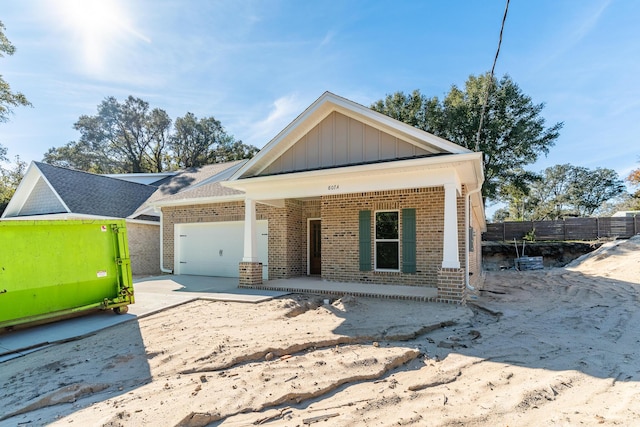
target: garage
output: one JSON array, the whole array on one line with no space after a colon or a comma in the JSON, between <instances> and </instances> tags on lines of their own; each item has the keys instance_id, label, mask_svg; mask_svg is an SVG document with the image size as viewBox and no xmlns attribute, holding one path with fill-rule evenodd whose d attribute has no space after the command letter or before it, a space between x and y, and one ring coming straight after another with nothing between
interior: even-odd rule
<instances>
[{"instance_id":1,"label":"garage","mask_svg":"<svg viewBox=\"0 0 640 427\"><path fill-rule=\"evenodd\" d=\"M175 224L175 263L174 274L215 276L222 277L239 277L239 265L243 257L244 233L244 221L234 221L231 222ZM268 220L256 221L257 239L257 254L259 261L263 263L263 279L268 279Z\"/></svg>"}]
</instances>

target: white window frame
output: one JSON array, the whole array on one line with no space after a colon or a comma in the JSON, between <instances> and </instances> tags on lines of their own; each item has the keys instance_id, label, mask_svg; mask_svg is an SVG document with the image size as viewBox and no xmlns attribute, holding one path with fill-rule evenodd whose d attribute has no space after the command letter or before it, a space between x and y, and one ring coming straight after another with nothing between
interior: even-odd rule
<instances>
[{"instance_id":1,"label":"white window frame","mask_svg":"<svg viewBox=\"0 0 640 427\"><path fill-rule=\"evenodd\" d=\"M401 240L400 238L401 234L401 217L399 209L384 209L374 211L373 226L374 230L374 271L387 272L400 272ZM377 263L377 242L396 242L398 246L398 269L392 269L378 268ZM395 239L378 239L377 234L377 213L382 213L385 212L396 212L398 220L398 237Z\"/></svg>"}]
</instances>

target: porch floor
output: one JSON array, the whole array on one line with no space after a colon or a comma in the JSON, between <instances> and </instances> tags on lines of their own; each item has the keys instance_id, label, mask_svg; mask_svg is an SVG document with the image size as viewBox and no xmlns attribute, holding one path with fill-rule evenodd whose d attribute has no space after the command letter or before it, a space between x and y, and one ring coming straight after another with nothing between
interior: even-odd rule
<instances>
[{"instance_id":1,"label":"porch floor","mask_svg":"<svg viewBox=\"0 0 640 427\"><path fill-rule=\"evenodd\" d=\"M290 292L295 293L310 293L341 296L348 295L367 297L378 297L396 299L414 300L423 301L436 301L438 292L437 288L432 287L414 286L390 285L384 285L368 283L355 283L324 281L320 277L308 276L301 276L288 279L278 279L265 281L262 285L246 286L239 286L247 288Z\"/></svg>"}]
</instances>

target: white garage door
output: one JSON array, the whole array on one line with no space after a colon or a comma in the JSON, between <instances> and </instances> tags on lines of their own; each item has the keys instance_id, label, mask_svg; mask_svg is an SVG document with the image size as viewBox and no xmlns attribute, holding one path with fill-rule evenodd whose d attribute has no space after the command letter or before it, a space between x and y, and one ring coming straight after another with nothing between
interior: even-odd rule
<instances>
[{"instance_id":1,"label":"white garage door","mask_svg":"<svg viewBox=\"0 0 640 427\"><path fill-rule=\"evenodd\" d=\"M235 221L233 222L176 224L174 229L175 235L175 273L180 274L228 277L239 277L239 265L243 257L244 231L244 221ZM263 278L268 279L268 224L266 220L256 221L257 237L257 254L259 261L263 263Z\"/></svg>"}]
</instances>

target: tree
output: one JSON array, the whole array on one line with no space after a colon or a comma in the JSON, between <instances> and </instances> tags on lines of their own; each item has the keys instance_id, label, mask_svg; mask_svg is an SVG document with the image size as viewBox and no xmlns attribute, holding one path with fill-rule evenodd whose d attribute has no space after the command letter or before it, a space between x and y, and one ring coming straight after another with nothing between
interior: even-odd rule
<instances>
[{"instance_id":1,"label":"tree","mask_svg":"<svg viewBox=\"0 0 640 427\"><path fill-rule=\"evenodd\" d=\"M119 173L162 172L166 167L165 154L167 149L171 120L165 111L158 109L150 110L148 103L139 98L130 96L121 104L113 97L106 98L98 107L98 114L94 116L82 115L73 126L81 135L79 141L73 141L62 147L49 149L44 158L44 162L99 173Z\"/></svg>"},{"instance_id":2,"label":"tree","mask_svg":"<svg viewBox=\"0 0 640 427\"><path fill-rule=\"evenodd\" d=\"M26 164L17 157L15 167L7 169L0 165L0 214L3 212L22 178ZM31 106L25 95L19 92L12 92L10 85L0 76L0 123L8 122L10 113L13 113L13 107L24 106ZM4 33L5 28L4 24L0 21L0 59L6 55L12 56L15 52L15 47L9 40ZM5 146L0 145L0 162L7 162L7 150Z\"/></svg>"},{"instance_id":3,"label":"tree","mask_svg":"<svg viewBox=\"0 0 640 427\"><path fill-rule=\"evenodd\" d=\"M637 190L631 195L631 199L628 204L629 209L625 210L640 210L640 168L632 170L626 178L626 180L630 185Z\"/></svg>"},{"instance_id":4,"label":"tree","mask_svg":"<svg viewBox=\"0 0 640 427\"><path fill-rule=\"evenodd\" d=\"M592 170L582 167L575 167L573 172L572 183L568 196L570 202L574 207L579 216L591 216L595 213L602 207L603 203L620 195L625 192L625 187L623 182L615 170L604 168L597 168Z\"/></svg>"},{"instance_id":5,"label":"tree","mask_svg":"<svg viewBox=\"0 0 640 427\"><path fill-rule=\"evenodd\" d=\"M504 185L522 186L528 178L521 175L524 166L535 162L541 153L546 155L557 138L564 123L557 123L545 129L545 119L540 115L545 104L534 104L531 98L523 93L517 85L506 75L500 80L495 79L490 80L489 73L481 76L470 76L463 91L454 85L442 101L436 97L430 98L423 95L417 89L409 95L398 92L374 103L371 108L375 110L472 150L476 150L476 142L481 112L487 86L491 88L485 113L484 125L480 133L479 150L484 153L485 181L483 188L483 197L493 200L499 200Z\"/></svg>"},{"instance_id":6,"label":"tree","mask_svg":"<svg viewBox=\"0 0 640 427\"><path fill-rule=\"evenodd\" d=\"M52 147L44 154L43 161L52 165L85 171L98 174L117 173L124 173L127 171L115 159L111 158L102 145L85 141L72 141L65 145L57 148Z\"/></svg>"},{"instance_id":7,"label":"tree","mask_svg":"<svg viewBox=\"0 0 640 427\"><path fill-rule=\"evenodd\" d=\"M256 147L246 145L226 133L221 123L213 117L199 119L191 113L177 119L173 128L171 119L165 111L157 108L151 109L148 103L139 98L129 96L125 102L120 103L113 97L106 98L98 107L98 114L93 116L82 115L73 127L81 133L79 141L73 141L61 147L49 149L43 158L46 163L83 170L95 173L118 173L159 172L170 169L183 168L224 161L248 158L258 152Z\"/></svg>"},{"instance_id":8,"label":"tree","mask_svg":"<svg viewBox=\"0 0 640 427\"><path fill-rule=\"evenodd\" d=\"M15 156L15 164L9 168L0 168L0 215L2 214L16 190L23 177L27 165L26 162L22 161L19 156Z\"/></svg>"},{"instance_id":9,"label":"tree","mask_svg":"<svg viewBox=\"0 0 640 427\"><path fill-rule=\"evenodd\" d=\"M246 145L226 133L221 123L213 117L207 117L199 119L192 113L188 112L185 116L176 119L174 127L175 131L171 139L171 148L173 152L173 157L178 167L185 168L204 165L210 163L215 163L250 158L259 150L255 147Z\"/></svg>"},{"instance_id":10,"label":"tree","mask_svg":"<svg viewBox=\"0 0 640 427\"><path fill-rule=\"evenodd\" d=\"M569 216L590 216L597 212L607 210L606 202L616 198L624 193L624 186L622 181L614 170L603 168L590 169L566 164L546 168L530 186L529 192L522 194L517 194L508 201L508 208L498 214L504 220L554 220ZM520 210L520 205L525 208Z\"/></svg>"},{"instance_id":11,"label":"tree","mask_svg":"<svg viewBox=\"0 0 640 427\"><path fill-rule=\"evenodd\" d=\"M19 92L12 92L9 84L0 76L0 122L5 122L9 120L9 116L13 111L13 107L24 106L30 106L32 105L27 99L25 95ZM15 52L15 47L7 38L4 33L5 28L4 24L0 20L0 59L6 55L12 56Z\"/></svg>"},{"instance_id":12,"label":"tree","mask_svg":"<svg viewBox=\"0 0 640 427\"><path fill-rule=\"evenodd\" d=\"M538 174L520 169L515 169L510 180L504 185L500 186L499 200L508 201L508 207L497 210L494 216L494 221L498 222L506 220L519 221L531 220L531 212L536 208L537 200L530 196L532 186L543 178Z\"/></svg>"}]
</instances>

